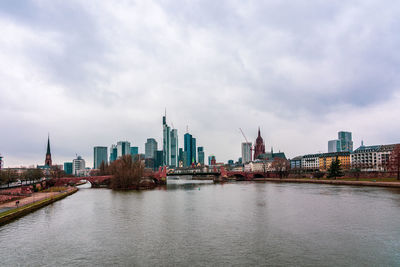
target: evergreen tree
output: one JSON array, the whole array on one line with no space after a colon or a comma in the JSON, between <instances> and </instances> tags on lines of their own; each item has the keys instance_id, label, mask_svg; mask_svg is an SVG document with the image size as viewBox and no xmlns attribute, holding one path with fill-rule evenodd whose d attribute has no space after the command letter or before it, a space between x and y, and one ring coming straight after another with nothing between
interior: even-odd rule
<instances>
[{"instance_id":1,"label":"evergreen tree","mask_svg":"<svg viewBox=\"0 0 400 267\"><path fill-rule=\"evenodd\" d=\"M341 170L341 165L340 161L337 156L335 160L332 160L332 162L329 169L328 168L328 173L327 177L337 179L335 178L343 176L343 174Z\"/></svg>"}]
</instances>

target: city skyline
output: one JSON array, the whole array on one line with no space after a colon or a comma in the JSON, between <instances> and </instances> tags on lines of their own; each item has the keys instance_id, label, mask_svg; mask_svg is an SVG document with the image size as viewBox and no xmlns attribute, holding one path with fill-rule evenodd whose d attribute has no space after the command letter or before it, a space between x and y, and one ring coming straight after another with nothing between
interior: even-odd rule
<instances>
[{"instance_id":1,"label":"city skyline","mask_svg":"<svg viewBox=\"0 0 400 267\"><path fill-rule=\"evenodd\" d=\"M377 1L336 3L321 3L317 1L299 1L295 3L254 3L222 2L216 5L209 1L181 4L178 9L175 3L141 2L137 4L114 2L93 3L86 1L64 2L5 1L0 4L0 27L4 30L0 40L2 84L0 88L0 123L7 126L7 130L0 133L0 151L6 167L42 164L47 132L51 133L52 159L57 164L71 161L77 153L87 160L87 166L93 166L93 146L108 146L120 140L128 140L143 153L147 137L155 138L161 147L160 114L167 108L170 125L178 130L178 144L183 144L183 135L188 124L189 131L201 141L207 155L214 154L219 161L237 160L241 153L241 143L245 142L238 128L242 128L250 142L254 142L260 125L267 151L272 145L276 151L284 151L289 158L305 154L326 151L327 141L332 139L338 130L353 132L354 150L364 140L366 145L398 143L399 125L392 123L400 112L400 99L397 72L400 62L393 54L400 42L395 31L400 25L397 19L400 4L392 3L390 10Z\"/></svg>"}]
</instances>

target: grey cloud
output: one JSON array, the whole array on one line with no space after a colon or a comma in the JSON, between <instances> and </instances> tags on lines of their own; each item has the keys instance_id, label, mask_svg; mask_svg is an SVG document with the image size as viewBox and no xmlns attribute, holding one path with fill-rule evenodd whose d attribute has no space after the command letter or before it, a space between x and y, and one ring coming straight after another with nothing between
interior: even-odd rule
<instances>
[{"instance_id":1,"label":"grey cloud","mask_svg":"<svg viewBox=\"0 0 400 267\"><path fill-rule=\"evenodd\" d=\"M30 128L35 128L35 139L50 130L58 142L57 152L64 158L75 152L91 157L91 146L96 144L109 145L119 139L128 139L142 147L147 137L152 136L161 141L159 120L164 108L168 108L171 120L183 135L187 123L204 147L222 160L238 157L242 138L237 129L243 126L251 139L258 125L265 129L266 138L279 144L266 144L291 149L288 153L298 153L305 150L304 145L290 143L296 138L273 126L290 127L301 133L307 127L317 127L333 120L331 115L344 107L354 112L387 104L398 93L399 41L397 34L400 5L393 1L334 1L329 2L318 0L272 1L128 1L123 2L73 1L3 1L0 5L2 19L40 37L44 43L28 39L16 53L30 63L29 67L14 62L23 72L32 73L39 78L34 82L4 75L1 83L9 86L0 102L0 110L16 111L12 119L20 122L24 121L17 111L29 109L34 114ZM31 103L36 98L27 90L37 90L46 108ZM26 96L28 104L17 103L16 87L19 93ZM12 152L12 143L0 147ZM40 145L36 143L29 151L36 151ZM391 131L384 139L395 138ZM12 132L16 133L17 125L11 125ZM280 132L282 136L274 138L274 133ZM323 128L327 132L340 130ZM13 139L11 134L1 138ZM318 133L314 133L309 138L314 139ZM20 139L27 135L16 134Z\"/></svg>"}]
</instances>

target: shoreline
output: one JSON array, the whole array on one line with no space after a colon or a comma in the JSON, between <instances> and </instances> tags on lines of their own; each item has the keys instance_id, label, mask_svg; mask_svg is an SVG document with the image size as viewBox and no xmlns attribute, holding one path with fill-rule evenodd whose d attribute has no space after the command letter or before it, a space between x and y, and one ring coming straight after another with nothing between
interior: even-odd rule
<instances>
[{"instance_id":1,"label":"shoreline","mask_svg":"<svg viewBox=\"0 0 400 267\"><path fill-rule=\"evenodd\" d=\"M376 181L378 182L366 181L356 181L334 180L321 180L301 179L285 178L281 179L277 178L256 178L252 181L259 182L273 182L302 183L308 183L323 184L342 185L363 186L387 187L396 188L400 188L400 182L382 182Z\"/></svg>"},{"instance_id":2,"label":"shoreline","mask_svg":"<svg viewBox=\"0 0 400 267\"><path fill-rule=\"evenodd\" d=\"M77 192L78 188L74 187L66 192L58 194L58 195L51 197L32 203L28 204L24 206L6 211L0 214L0 226L4 225L8 223L26 215L39 209L48 205L64 198Z\"/></svg>"}]
</instances>

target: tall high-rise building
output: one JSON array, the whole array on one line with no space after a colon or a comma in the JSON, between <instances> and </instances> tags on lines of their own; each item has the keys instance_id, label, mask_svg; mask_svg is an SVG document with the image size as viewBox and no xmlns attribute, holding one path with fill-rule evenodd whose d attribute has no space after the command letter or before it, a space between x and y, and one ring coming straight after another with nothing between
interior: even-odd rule
<instances>
[{"instance_id":1,"label":"tall high-rise building","mask_svg":"<svg viewBox=\"0 0 400 267\"><path fill-rule=\"evenodd\" d=\"M344 152L351 152L353 151L353 147L352 134L351 132L340 131L339 133L338 131L338 139L340 140L341 144L341 151Z\"/></svg>"},{"instance_id":2,"label":"tall high-rise building","mask_svg":"<svg viewBox=\"0 0 400 267\"><path fill-rule=\"evenodd\" d=\"M328 153L341 152L341 141L339 140L332 140L328 141Z\"/></svg>"},{"instance_id":3,"label":"tall high-rise building","mask_svg":"<svg viewBox=\"0 0 400 267\"><path fill-rule=\"evenodd\" d=\"M254 151L254 160L257 159L258 156L262 154L265 154L265 147L263 139L261 136L260 131L260 127L258 130L258 136L256 140Z\"/></svg>"},{"instance_id":4,"label":"tall high-rise building","mask_svg":"<svg viewBox=\"0 0 400 267\"><path fill-rule=\"evenodd\" d=\"M78 173L80 170L84 170L85 168L85 160L80 156L77 157L77 158L73 160L73 165L72 167L73 175L78 175Z\"/></svg>"},{"instance_id":5,"label":"tall high-rise building","mask_svg":"<svg viewBox=\"0 0 400 267\"><path fill-rule=\"evenodd\" d=\"M135 158L139 153L139 148L135 146L134 147L130 147L130 154L132 157L132 159L136 159Z\"/></svg>"},{"instance_id":6,"label":"tall high-rise building","mask_svg":"<svg viewBox=\"0 0 400 267\"><path fill-rule=\"evenodd\" d=\"M170 165L170 152L171 148L170 137L170 128L167 124L166 119L166 111L165 114L163 117L163 165L168 166Z\"/></svg>"},{"instance_id":7,"label":"tall high-rise building","mask_svg":"<svg viewBox=\"0 0 400 267\"><path fill-rule=\"evenodd\" d=\"M95 146L94 149L94 169L99 169L102 162L103 162L106 164L108 162L107 159L108 152L107 151L107 147L99 146Z\"/></svg>"},{"instance_id":8,"label":"tall high-rise building","mask_svg":"<svg viewBox=\"0 0 400 267\"><path fill-rule=\"evenodd\" d=\"M167 125L166 116L166 111L163 117L163 165L167 166L176 167L178 166L179 149L178 142L178 133L177 129L171 129L171 127Z\"/></svg>"},{"instance_id":9,"label":"tall high-rise building","mask_svg":"<svg viewBox=\"0 0 400 267\"><path fill-rule=\"evenodd\" d=\"M49 135L48 138L47 149L45 161L45 166L52 166L52 161L50 147Z\"/></svg>"},{"instance_id":10,"label":"tall high-rise building","mask_svg":"<svg viewBox=\"0 0 400 267\"><path fill-rule=\"evenodd\" d=\"M122 157L122 156L131 154L130 146L130 142L126 141L120 141L118 142L117 143L117 158Z\"/></svg>"},{"instance_id":11,"label":"tall high-rise building","mask_svg":"<svg viewBox=\"0 0 400 267\"><path fill-rule=\"evenodd\" d=\"M157 141L153 138L148 138L146 143L145 144L145 158L151 158L155 159L158 147L158 145Z\"/></svg>"},{"instance_id":12,"label":"tall high-rise building","mask_svg":"<svg viewBox=\"0 0 400 267\"><path fill-rule=\"evenodd\" d=\"M192 153L193 146L192 141L193 143L193 138L191 134L187 133L184 136L184 151L186 155L186 160L185 165L186 167L191 165L193 163L192 158L193 160L193 151Z\"/></svg>"},{"instance_id":13,"label":"tall high-rise building","mask_svg":"<svg viewBox=\"0 0 400 267\"><path fill-rule=\"evenodd\" d=\"M242 157L242 161L243 163L247 163L251 161L252 160L251 156L251 151L252 143L250 142L244 142L241 147Z\"/></svg>"},{"instance_id":14,"label":"tall high-rise building","mask_svg":"<svg viewBox=\"0 0 400 267\"><path fill-rule=\"evenodd\" d=\"M117 158L117 146L113 144L110 148L110 156L109 161L110 163L116 160Z\"/></svg>"},{"instance_id":15,"label":"tall high-rise building","mask_svg":"<svg viewBox=\"0 0 400 267\"><path fill-rule=\"evenodd\" d=\"M205 154L204 153L204 149L203 147L199 147L197 148L198 154L198 163L201 163L199 164L204 165Z\"/></svg>"},{"instance_id":16,"label":"tall high-rise building","mask_svg":"<svg viewBox=\"0 0 400 267\"><path fill-rule=\"evenodd\" d=\"M186 167L190 165L190 163L188 161L188 152L184 151L183 150L182 157L183 155L182 167Z\"/></svg>"},{"instance_id":17,"label":"tall high-rise building","mask_svg":"<svg viewBox=\"0 0 400 267\"><path fill-rule=\"evenodd\" d=\"M179 148L178 163L182 163L183 166L184 158L183 152L184 152L183 148Z\"/></svg>"},{"instance_id":18,"label":"tall high-rise building","mask_svg":"<svg viewBox=\"0 0 400 267\"><path fill-rule=\"evenodd\" d=\"M170 154L170 158L171 156L170 162L170 166L173 167L178 167L178 149L179 151L178 142L178 133L177 129L172 129L170 132L170 145L171 143L170 149L171 147Z\"/></svg>"},{"instance_id":19,"label":"tall high-rise building","mask_svg":"<svg viewBox=\"0 0 400 267\"><path fill-rule=\"evenodd\" d=\"M196 150L196 138L193 138L192 136L192 141L191 145L192 143L191 153L192 151L191 160L192 163L196 163L197 161L196 153L197 155Z\"/></svg>"},{"instance_id":20,"label":"tall high-rise building","mask_svg":"<svg viewBox=\"0 0 400 267\"><path fill-rule=\"evenodd\" d=\"M71 162L65 162L64 165L64 172L68 175L72 175L73 173L73 163Z\"/></svg>"},{"instance_id":21,"label":"tall high-rise building","mask_svg":"<svg viewBox=\"0 0 400 267\"><path fill-rule=\"evenodd\" d=\"M0 154L0 171L3 167L3 158Z\"/></svg>"},{"instance_id":22,"label":"tall high-rise building","mask_svg":"<svg viewBox=\"0 0 400 267\"><path fill-rule=\"evenodd\" d=\"M155 161L154 168L157 169L161 166L163 166L163 151L161 150L157 150L156 153L155 157Z\"/></svg>"}]
</instances>

